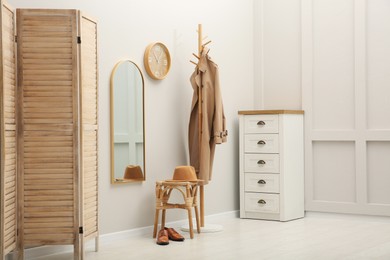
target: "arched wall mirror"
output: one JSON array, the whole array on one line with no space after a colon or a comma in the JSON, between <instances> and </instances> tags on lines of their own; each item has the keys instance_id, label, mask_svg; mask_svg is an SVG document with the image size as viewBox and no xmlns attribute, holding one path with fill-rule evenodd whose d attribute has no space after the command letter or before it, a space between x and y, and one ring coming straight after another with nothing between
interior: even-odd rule
<instances>
[{"instance_id":1,"label":"arched wall mirror","mask_svg":"<svg viewBox=\"0 0 390 260\"><path fill-rule=\"evenodd\" d=\"M144 106L144 79L142 73L137 65L133 61L125 60L117 63L114 68L111 75L111 91L110 95L111 101L111 183L115 184L132 182L145 180L145 155Z\"/></svg>"}]
</instances>

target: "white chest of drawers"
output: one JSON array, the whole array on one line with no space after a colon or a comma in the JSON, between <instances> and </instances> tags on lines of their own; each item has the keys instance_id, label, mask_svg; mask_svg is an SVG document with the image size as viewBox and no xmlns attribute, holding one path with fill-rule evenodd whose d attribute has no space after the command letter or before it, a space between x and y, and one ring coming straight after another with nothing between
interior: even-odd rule
<instances>
[{"instance_id":1,"label":"white chest of drawers","mask_svg":"<svg viewBox=\"0 0 390 260\"><path fill-rule=\"evenodd\" d=\"M239 124L240 196L240 218L248 218L274 220L285 221L304 217L304 147L303 124L303 111L299 110L254 110L252 111L239 111Z\"/></svg>"}]
</instances>

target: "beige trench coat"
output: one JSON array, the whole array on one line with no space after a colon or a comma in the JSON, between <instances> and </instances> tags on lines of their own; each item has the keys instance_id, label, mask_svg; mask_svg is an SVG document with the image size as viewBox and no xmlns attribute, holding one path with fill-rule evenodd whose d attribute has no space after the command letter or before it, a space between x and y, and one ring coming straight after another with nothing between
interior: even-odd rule
<instances>
[{"instance_id":1,"label":"beige trench coat","mask_svg":"<svg viewBox=\"0 0 390 260\"><path fill-rule=\"evenodd\" d=\"M190 81L194 91L193 94L189 127L189 144L190 164L195 167L199 179L204 180L204 184L208 183L212 176L212 169L215 150L215 145L226 142L227 138L226 121L224 113L222 99L219 82L218 66L213 62L207 54L209 49L204 48L195 71L191 76ZM201 143L199 148L199 110L198 89L200 86L202 93L202 120Z\"/></svg>"}]
</instances>

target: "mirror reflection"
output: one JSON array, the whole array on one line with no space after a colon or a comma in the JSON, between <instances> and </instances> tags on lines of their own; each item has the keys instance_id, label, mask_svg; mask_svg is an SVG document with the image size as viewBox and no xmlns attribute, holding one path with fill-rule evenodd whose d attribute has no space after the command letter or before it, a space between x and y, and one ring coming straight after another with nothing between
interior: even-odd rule
<instances>
[{"instance_id":1,"label":"mirror reflection","mask_svg":"<svg viewBox=\"0 0 390 260\"><path fill-rule=\"evenodd\" d=\"M125 183L145 180L145 166L144 157L145 151L144 122L144 80L141 72L138 66L133 61L120 61L114 68L111 77L111 183Z\"/></svg>"}]
</instances>

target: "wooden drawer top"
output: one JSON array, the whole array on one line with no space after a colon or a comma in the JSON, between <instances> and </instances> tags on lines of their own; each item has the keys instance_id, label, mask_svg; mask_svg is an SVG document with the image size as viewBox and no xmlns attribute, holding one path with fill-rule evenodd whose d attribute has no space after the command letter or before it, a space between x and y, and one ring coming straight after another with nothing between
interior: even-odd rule
<instances>
[{"instance_id":1,"label":"wooden drawer top","mask_svg":"<svg viewBox=\"0 0 390 260\"><path fill-rule=\"evenodd\" d=\"M302 110L242 110L237 112L239 113L237 114L248 115L253 115L270 114L304 114L304 111Z\"/></svg>"}]
</instances>

